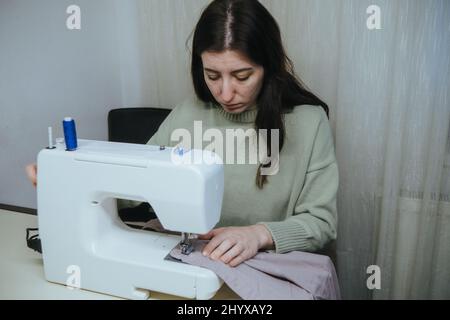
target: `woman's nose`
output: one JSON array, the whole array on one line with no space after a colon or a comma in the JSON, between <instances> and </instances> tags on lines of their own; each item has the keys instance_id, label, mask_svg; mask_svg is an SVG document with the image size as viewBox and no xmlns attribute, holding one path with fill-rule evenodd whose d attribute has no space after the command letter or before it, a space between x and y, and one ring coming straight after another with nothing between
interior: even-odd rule
<instances>
[{"instance_id":1,"label":"woman's nose","mask_svg":"<svg viewBox=\"0 0 450 320\"><path fill-rule=\"evenodd\" d=\"M221 97L223 101L223 102L227 103L232 101L234 97L234 89L230 82L228 81L223 81L221 93Z\"/></svg>"}]
</instances>

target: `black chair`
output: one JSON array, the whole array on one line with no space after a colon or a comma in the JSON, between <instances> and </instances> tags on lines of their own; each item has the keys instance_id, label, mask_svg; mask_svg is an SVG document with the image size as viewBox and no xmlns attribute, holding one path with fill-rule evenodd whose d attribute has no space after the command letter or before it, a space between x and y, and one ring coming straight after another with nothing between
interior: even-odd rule
<instances>
[{"instance_id":1,"label":"black chair","mask_svg":"<svg viewBox=\"0 0 450 320\"><path fill-rule=\"evenodd\" d=\"M116 142L143 144L147 143L150 138L155 134L161 124L171 111L167 109L153 108L119 108L111 110L108 114L108 137L109 141ZM121 209L118 214L122 221L127 222L145 222L157 217L154 212L149 203L143 203L135 207Z\"/></svg>"},{"instance_id":2,"label":"black chair","mask_svg":"<svg viewBox=\"0 0 450 320\"><path fill-rule=\"evenodd\" d=\"M111 110L108 115L108 133L109 141L130 143L145 144L154 134L158 129L161 124L171 111L170 109L150 108L120 108Z\"/></svg>"}]
</instances>

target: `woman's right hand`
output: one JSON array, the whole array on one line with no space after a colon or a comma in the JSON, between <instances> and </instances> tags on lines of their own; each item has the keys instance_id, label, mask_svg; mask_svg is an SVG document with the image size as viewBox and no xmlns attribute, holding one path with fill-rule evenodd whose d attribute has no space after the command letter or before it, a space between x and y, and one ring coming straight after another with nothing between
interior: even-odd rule
<instances>
[{"instance_id":1,"label":"woman's right hand","mask_svg":"<svg viewBox=\"0 0 450 320\"><path fill-rule=\"evenodd\" d=\"M33 186L35 186L36 188L37 182L37 165L38 164L34 163L26 166L26 172L29 180L32 182Z\"/></svg>"}]
</instances>

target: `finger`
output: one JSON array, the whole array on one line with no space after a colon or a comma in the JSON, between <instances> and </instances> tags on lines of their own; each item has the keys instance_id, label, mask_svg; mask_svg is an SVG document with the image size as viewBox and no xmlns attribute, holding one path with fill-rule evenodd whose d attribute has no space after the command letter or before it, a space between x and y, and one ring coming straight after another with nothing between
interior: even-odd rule
<instances>
[{"instance_id":1,"label":"finger","mask_svg":"<svg viewBox=\"0 0 450 320\"><path fill-rule=\"evenodd\" d=\"M203 240L210 240L213 236L211 232L209 232L205 234L200 234L198 235L198 239Z\"/></svg>"},{"instance_id":2,"label":"finger","mask_svg":"<svg viewBox=\"0 0 450 320\"><path fill-rule=\"evenodd\" d=\"M223 228L220 228L214 229L207 233L203 235L198 235L199 239L204 240L209 240L222 232L227 228L221 227Z\"/></svg>"},{"instance_id":3,"label":"finger","mask_svg":"<svg viewBox=\"0 0 450 320\"><path fill-rule=\"evenodd\" d=\"M203 240L209 240L214 237L215 233L213 229L212 231L211 231L207 233L202 235L198 235L198 239Z\"/></svg>"},{"instance_id":4,"label":"finger","mask_svg":"<svg viewBox=\"0 0 450 320\"><path fill-rule=\"evenodd\" d=\"M32 175L32 169L31 165L27 165L25 169L26 171L27 176L31 181Z\"/></svg>"},{"instance_id":5,"label":"finger","mask_svg":"<svg viewBox=\"0 0 450 320\"><path fill-rule=\"evenodd\" d=\"M243 253L244 250L242 246L238 244L236 244L224 254L222 256L220 259L223 263L227 264L242 253Z\"/></svg>"},{"instance_id":6,"label":"finger","mask_svg":"<svg viewBox=\"0 0 450 320\"><path fill-rule=\"evenodd\" d=\"M210 258L217 261L218 260L220 260L224 254L228 252L233 246L234 248L235 243L234 243L228 239L224 239L220 244L221 245L217 246L215 250L210 254Z\"/></svg>"},{"instance_id":7,"label":"finger","mask_svg":"<svg viewBox=\"0 0 450 320\"><path fill-rule=\"evenodd\" d=\"M226 228L217 228L219 229L215 229L211 230L208 234L202 235L200 239L207 240L211 240L205 246L202 251L203 256L208 256L221 242L222 241L220 235L225 229Z\"/></svg>"},{"instance_id":8,"label":"finger","mask_svg":"<svg viewBox=\"0 0 450 320\"><path fill-rule=\"evenodd\" d=\"M224 234L219 233L214 236L204 248L201 253L205 256L210 256L213 251L226 239L223 235Z\"/></svg>"},{"instance_id":9,"label":"finger","mask_svg":"<svg viewBox=\"0 0 450 320\"><path fill-rule=\"evenodd\" d=\"M35 186L37 182L36 179L37 170L36 165L30 165L26 166L26 172L29 179L32 183Z\"/></svg>"},{"instance_id":10,"label":"finger","mask_svg":"<svg viewBox=\"0 0 450 320\"><path fill-rule=\"evenodd\" d=\"M214 229L209 232L204 234L197 235L200 240L210 240L216 236L216 235L220 233L221 230L217 229Z\"/></svg>"},{"instance_id":11,"label":"finger","mask_svg":"<svg viewBox=\"0 0 450 320\"><path fill-rule=\"evenodd\" d=\"M228 265L233 268L236 267L246 260L247 260L244 255L244 253L242 253L236 257L232 260L231 261Z\"/></svg>"}]
</instances>

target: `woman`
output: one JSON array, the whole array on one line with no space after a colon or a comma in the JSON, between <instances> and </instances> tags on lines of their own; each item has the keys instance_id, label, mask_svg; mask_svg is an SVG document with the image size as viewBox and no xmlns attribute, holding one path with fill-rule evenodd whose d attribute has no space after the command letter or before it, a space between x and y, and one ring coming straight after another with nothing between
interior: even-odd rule
<instances>
[{"instance_id":1,"label":"woman","mask_svg":"<svg viewBox=\"0 0 450 320\"><path fill-rule=\"evenodd\" d=\"M225 164L225 186L221 219L217 228L200 238L210 240L203 250L203 254L213 259L235 266L252 257L260 250L274 249L278 254L296 250L317 252L336 237L337 216L336 209L336 196L338 185L338 170L334 152L333 140L327 117L328 113L327 105L303 87L294 74L292 64L285 54L278 25L268 11L256 0L215 0L204 11L195 29L194 35L191 71L196 97L176 106L147 144L175 146L176 142L171 140L172 132L182 128L193 134L195 124L219 130L225 138L228 129L265 129L269 131L267 140L257 139L265 145L271 162L235 164ZM36 168L31 165L27 168L31 179L35 184ZM277 162L276 174L269 175L265 169L273 166ZM232 152L238 152L247 145L240 142ZM279 147L276 151L272 139L276 139ZM231 150L226 148L224 155ZM248 157L250 151L244 151Z\"/></svg>"}]
</instances>

